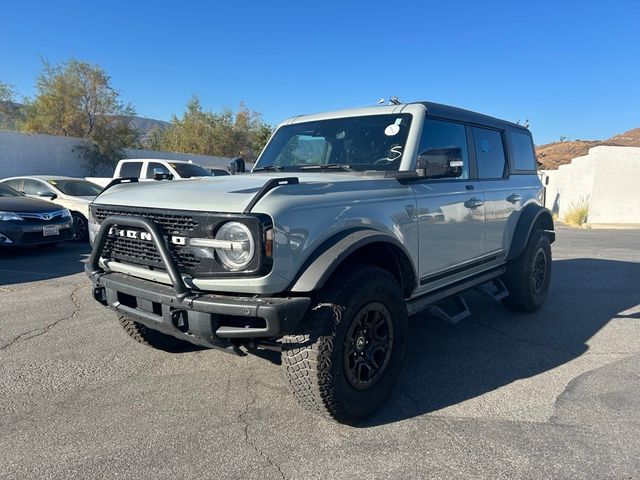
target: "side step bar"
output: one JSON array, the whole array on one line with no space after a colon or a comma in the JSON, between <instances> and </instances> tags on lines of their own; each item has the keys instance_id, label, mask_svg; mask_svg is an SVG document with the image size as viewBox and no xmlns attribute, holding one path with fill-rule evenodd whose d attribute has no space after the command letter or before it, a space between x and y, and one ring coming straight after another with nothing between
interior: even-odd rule
<instances>
[{"instance_id":1,"label":"side step bar","mask_svg":"<svg viewBox=\"0 0 640 480\"><path fill-rule=\"evenodd\" d=\"M500 267L489 271L481 273L468 279L462 281L425 294L408 301L407 306L409 315L413 315L421 311L431 307L442 300L456 295L462 292L491 281L505 274L505 267Z\"/></svg>"},{"instance_id":2,"label":"side step bar","mask_svg":"<svg viewBox=\"0 0 640 480\"><path fill-rule=\"evenodd\" d=\"M500 278L496 278L491 281L477 286L476 290L489 298L498 302L500 301L509 295L508 290Z\"/></svg>"},{"instance_id":3,"label":"side step bar","mask_svg":"<svg viewBox=\"0 0 640 480\"><path fill-rule=\"evenodd\" d=\"M428 309L429 313L449 323L454 324L458 323L461 320L471 315L471 312L462 296L457 295L457 296L442 300Z\"/></svg>"}]
</instances>

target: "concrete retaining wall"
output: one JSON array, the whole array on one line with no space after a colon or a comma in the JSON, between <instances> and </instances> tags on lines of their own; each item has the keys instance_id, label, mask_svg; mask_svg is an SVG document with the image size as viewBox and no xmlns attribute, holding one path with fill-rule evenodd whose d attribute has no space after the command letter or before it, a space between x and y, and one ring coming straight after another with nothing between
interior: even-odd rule
<instances>
[{"instance_id":1,"label":"concrete retaining wall","mask_svg":"<svg viewBox=\"0 0 640 480\"><path fill-rule=\"evenodd\" d=\"M45 174L52 175L63 175L83 177L89 174L86 162L80 155L78 147L84 144L84 140L76 138L17 132L0 130L0 178L23 175ZM126 154L127 158L154 158L184 160L191 160L205 167L227 168L231 159L202 155L131 149L127 149ZM113 172L112 168L97 172L95 176L111 176Z\"/></svg>"},{"instance_id":2,"label":"concrete retaining wall","mask_svg":"<svg viewBox=\"0 0 640 480\"><path fill-rule=\"evenodd\" d=\"M546 206L562 219L575 206L584 202L589 206L588 224L640 224L640 147L630 147L598 146L590 149L588 155L576 158L569 164L560 166L558 170L546 170L542 172L543 181L547 182L546 197Z\"/></svg>"}]
</instances>

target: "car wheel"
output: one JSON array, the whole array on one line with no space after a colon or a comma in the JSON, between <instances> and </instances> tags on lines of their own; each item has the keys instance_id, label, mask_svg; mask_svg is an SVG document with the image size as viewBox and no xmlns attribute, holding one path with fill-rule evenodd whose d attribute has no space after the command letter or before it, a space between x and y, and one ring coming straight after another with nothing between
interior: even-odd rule
<instances>
[{"instance_id":1,"label":"car wheel","mask_svg":"<svg viewBox=\"0 0 640 480\"><path fill-rule=\"evenodd\" d=\"M403 362L407 337L407 311L401 288L395 278L387 271L375 266L356 264L334 276L334 281L316 296L314 306L304 319L299 335L290 335L283 338L283 362L288 378L290 389L300 404L308 410L330 417L342 423L352 424L368 416L380 407L395 386Z\"/></svg>"},{"instance_id":2,"label":"car wheel","mask_svg":"<svg viewBox=\"0 0 640 480\"><path fill-rule=\"evenodd\" d=\"M550 282L552 263L550 243L548 238L542 230L535 230L530 236L527 246L520 256L507 264L507 271L503 279L509 294L502 302L512 310L523 312L532 312L538 310L543 304L546 298Z\"/></svg>"},{"instance_id":3,"label":"car wheel","mask_svg":"<svg viewBox=\"0 0 640 480\"><path fill-rule=\"evenodd\" d=\"M87 219L80 213L72 212L73 219L75 228L75 240L80 242L84 242L88 241L89 236Z\"/></svg>"},{"instance_id":4,"label":"car wheel","mask_svg":"<svg viewBox=\"0 0 640 480\"><path fill-rule=\"evenodd\" d=\"M153 348L168 352L175 353L191 350L191 349L198 348L189 342L183 341L171 336L149 328L139 323L134 321L123 315L119 315L119 320L120 324L127 334L137 342Z\"/></svg>"}]
</instances>

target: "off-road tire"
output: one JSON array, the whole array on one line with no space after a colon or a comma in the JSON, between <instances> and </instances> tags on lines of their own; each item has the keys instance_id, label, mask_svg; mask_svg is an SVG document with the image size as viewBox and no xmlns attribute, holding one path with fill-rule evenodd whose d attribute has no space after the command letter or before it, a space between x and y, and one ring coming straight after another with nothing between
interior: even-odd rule
<instances>
[{"instance_id":1,"label":"off-road tire","mask_svg":"<svg viewBox=\"0 0 640 480\"><path fill-rule=\"evenodd\" d=\"M378 267L364 264L351 264L336 273L325 288L314 297L311 308L301 325L299 334L283 337L283 362L291 391L299 403L308 410L334 419L342 423L353 424L368 416L378 409L393 390L399 375L404 357L407 338L407 310L402 291L396 279L387 271ZM374 322L382 317L391 328L386 328L389 348L383 362L376 356L376 362L387 367L378 369L379 377L371 379L371 384L361 383L359 389L354 387L353 373L355 369L348 365L356 342L349 341L362 324L362 319L370 319ZM371 352L373 347L365 347L367 359ZM378 343L368 337L372 345Z\"/></svg>"},{"instance_id":2,"label":"off-road tire","mask_svg":"<svg viewBox=\"0 0 640 480\"><path fill-rule=\"evenodd\" d=\"M171 336L149 328L122 315L119 315L119 322L127 334L137 342L163 351L174 353L182 352L188 350L193 349L194 345L188 342L180 340Z\"/></svg>"},{"instance_id":3,"label":"off-road tire","mask_svg":"<svg viewBox=\"0 0 640 480\"><path fill-rule=\"evenodd\" d=\"M552 264L550 242L543 230L537 229L532 232L526 247L521 255L507 264L507 271L503 279L509 295L502 300L504 305L511 310L522 312L534 312L542 306L546 298L550 281ZM542 279L539 268L543 265Z\"/></svg>"}]
</instances>

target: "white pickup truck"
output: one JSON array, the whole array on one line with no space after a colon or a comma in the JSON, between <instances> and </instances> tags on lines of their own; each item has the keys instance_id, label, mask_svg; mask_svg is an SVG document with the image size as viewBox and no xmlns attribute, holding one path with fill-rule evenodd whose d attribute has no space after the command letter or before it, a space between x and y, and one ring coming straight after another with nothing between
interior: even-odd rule
<instances>
[{"instance_id":1,"label":"white pickup truck","mask_svg":"<svg viewBox=\"0 0 640 480\"><path fill-rule=\"evenodd\" d=\"M160 173L167 176L166 178L181 179L197 177L212 176L215 174L199 165L189 161L177 160L155 159L123 159L118 162L114 172L113 177L86 177L86 179L103 187L110 183L113 179L124 177L133 177L137 178L141 181L154 180L154 174Z\"/></svg>"}]
</instances>

